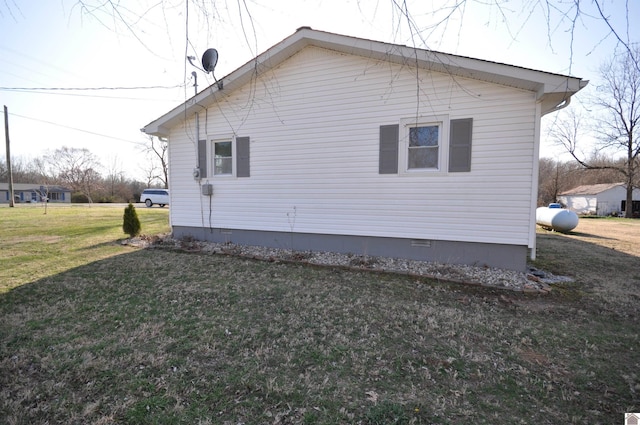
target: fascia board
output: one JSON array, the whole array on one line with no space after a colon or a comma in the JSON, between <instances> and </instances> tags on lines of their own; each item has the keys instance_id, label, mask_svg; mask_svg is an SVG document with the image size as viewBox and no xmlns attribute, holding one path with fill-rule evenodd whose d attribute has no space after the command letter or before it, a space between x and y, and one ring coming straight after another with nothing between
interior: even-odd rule
<instances>
[{"instance_id":1,"label":"fascia board","mask_svg":"<svg viewBox=\"0 0 640 425\"><path fill-rule=\"evenodd\" d=\"M342 52L409 66L417 66L421 68L462 77L490 82L536 92L541 94L556 92L575 92L584 87L580 78L572 77L510 65L450 54L369 40L310 30L301 31L309 40L308 44Z\"/></svg>"}]
</instances>

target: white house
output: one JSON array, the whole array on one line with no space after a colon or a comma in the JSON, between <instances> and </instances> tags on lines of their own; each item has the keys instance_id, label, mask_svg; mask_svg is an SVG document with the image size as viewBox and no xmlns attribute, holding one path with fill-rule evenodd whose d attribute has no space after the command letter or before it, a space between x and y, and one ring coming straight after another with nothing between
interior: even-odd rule
<instances>
[{"instance_id":1,"label":"white house","mask_svg":"<svg viewBox=\"0 0 640 425\"><path fill-rule=\"evenodd\" d=\"M561 193L558 196L558 201L562 203L569 209L579 214L586 214L604 216L614 213L621 213L625 211L626 201L626 187L625 183L611 183L607 184L583 185ZM635 212L640 212L640 189L634 189L632 210Z\"/></svg>"},{"instance_id":2,"label":"white house","mask_svg":"<svg viewBox=\"0 0 640 425\"><path fill-rule=\"evenodd\" d=\"M303 27L259 56L143 128L144 133L168 139L171 198L170 220L174 236L302 250L318 250L492 266L524 271L528 254L535 256L535 214L541 116L563 108L587 82L577 78L497 63L318 31Z\"/></svg>"},{"instance_id":3,"label":"white house","mask_svg":"<svg viewBox=\"0 0 640 425\"><path fill-rule=\"evenodd\" d=\"M71 190L57 185L45 185L18 183L14 183L13 187L14 191L14 202L23 203L43 202L45 199L52 203L71 203ZM10 203L9 187L9 183L0 183L0 203Z\"/></svg>"}]
</instances>

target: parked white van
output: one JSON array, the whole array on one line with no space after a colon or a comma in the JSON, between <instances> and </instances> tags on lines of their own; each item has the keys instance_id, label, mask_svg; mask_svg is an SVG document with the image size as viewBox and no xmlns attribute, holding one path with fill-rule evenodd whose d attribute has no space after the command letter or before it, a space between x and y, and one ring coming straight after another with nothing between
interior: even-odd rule
<instances>
[{"instance_id":1,"label":"parked white van","mask_svg":"<svg viewBox=\"0 0 640 425\"><path fill-rule=\"evenodd\" d=\"M154 204L163 207L169 204L169 191L166 189L145 189L140 196L140 202L145 204L148 207L152 207Z\"/></svg>"}]
</instances>

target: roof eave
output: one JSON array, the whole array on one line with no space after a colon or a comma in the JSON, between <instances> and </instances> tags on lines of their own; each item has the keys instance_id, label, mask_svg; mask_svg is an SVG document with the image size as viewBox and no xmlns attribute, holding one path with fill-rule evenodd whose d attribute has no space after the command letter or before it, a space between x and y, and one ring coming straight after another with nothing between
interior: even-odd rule
<instances>
[{"instance_id":1,"label":"roof eave","mask_svg":"<svg viewBox=\"0 0 640 425\"><path fill-rule=\"evenodd\" d=\"M259 70L276 65L304 47L299 44L307 42L299 30L293 35L282 41L226 76L218 80L218 84L213 84L182 104L143 127L141 131L146 134L161 137L168 137L169 129L181 121L181 117L189 116L211 104L228 93L248 82Z\"/></svg>"},{"instance_id":2,"label":"roof eave","mask_svg":"<svg viewBox=\"0 0 640 425\"><path fill-rule=\"evenodd\" d=\"M168 137L170 128L183 121L187 117L217 101L228 93L248 82L263 70L273 68L305 47L311 45L336 51L409 66L414 66L459 77L475 79L535 92L538 101L542 103L543 115L558 109L558 105L568 102L571 96L589 83L579 78L550 73L504 64L381 42L314 30L303 26L293 34L234 71L220 80L221 85L213 84L190 99L150 123L140 130L146 134L162 137Z\"/></svg>"}]
</instances>

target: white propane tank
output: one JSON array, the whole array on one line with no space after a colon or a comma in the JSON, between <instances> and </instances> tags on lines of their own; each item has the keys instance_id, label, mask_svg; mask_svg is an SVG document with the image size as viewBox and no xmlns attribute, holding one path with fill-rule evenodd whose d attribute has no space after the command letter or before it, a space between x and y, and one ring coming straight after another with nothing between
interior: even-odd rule
<instances>
[{"instance_id":1,"label":"white propane tank","mask_svg":"<svg viewBox=\"0 0 640 425\"><path fill-rule=\"evenodd\" d=\"M576 213L572 211L555 207L554 208L544 207L540 207L536 209L536 223L546 229L550 229L561 232L568 232L575 228L578 224L579 219Z\"/></svg>"}]
</instances>

